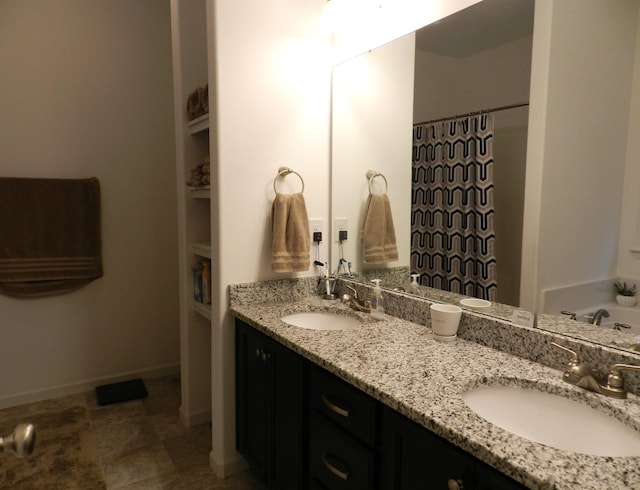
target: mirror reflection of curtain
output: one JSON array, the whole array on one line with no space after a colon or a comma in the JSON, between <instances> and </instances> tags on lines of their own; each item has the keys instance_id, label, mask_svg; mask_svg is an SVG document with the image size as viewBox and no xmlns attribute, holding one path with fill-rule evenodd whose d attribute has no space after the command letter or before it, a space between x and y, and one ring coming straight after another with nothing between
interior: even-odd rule
<instances>
[{"instance_id":1,"label":"mirror reflection of curtain","mask_svg":"<svg viewBox=\"0 0 640 490\"><path fill-rule=\"evenodd\" d=\"M488 113L460 119L414 126L413 133L412 200L411 225L411 272L421 274L420 281L422 285L494 301L497 294L493 194L493 118Z\"/></svg>"}]
</instances>

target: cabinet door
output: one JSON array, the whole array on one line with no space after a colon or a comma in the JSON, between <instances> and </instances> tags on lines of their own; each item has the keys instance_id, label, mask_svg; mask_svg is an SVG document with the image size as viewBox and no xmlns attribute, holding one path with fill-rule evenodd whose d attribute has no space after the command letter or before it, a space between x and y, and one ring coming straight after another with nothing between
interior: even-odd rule
<instances>
[{"instance_id":1,"label":"cabinet door","mask_svg":"<svg viewBox=\"0 0 640 490\"><path fill-rule=\"evenodd\" d=\"M273 414L270 426L270 470L269 487L278 490L300 490L304 488L303 481L306 440L304 429L304 396L303 392L305 359L279 344L269 340L267 348L271 355L269 360L270 366Z\"/></svg>"},{"instance_id":2,"label":"cabinet door","mask_svg":"<svg viewBox=\"0 0 640 490\"><path fill-rule=\"evenodd\" d=\"M262 480L266 482L267 472L267 424L269 407L267 398L268 380L268 374L265 361L266 352L262 340L254 330L237 321L236 329L236 448L244 456L248 463Z\"/></svg>"},{"instance_id":3,"label":"cabinet door","mask_svg":"<svg viewBox=\"0 0 640 490\"><path fill-rule=\"evenodd\" d=\"M304 361L302 357L244 323L236 321L236 409L237 413L236 444L238 450L261 479L273 490L299 490L304 488L303 482L305 438L303 412Z\"/></svg>"},{"instance_id":4,"label":"cabinet door","mask_svg":"<svg viewBox=\"0 0 640 490\"><path fill-rule=\"evenodd\" d=\"M382 481L384 490L448 490L450 479L466 489L473 488L473 475L474 459L406 418L389 409L384 409L383 416L382 441L383 445Z\"/></svg>"},{"instance_id":5,"label":"cabinet door","mask_svg":"<svg viewBox=\"0 0 640 490\"><path fill-rule=\"evenodd\" d=\"M477 483L476 488L479 490L523 490L527 488L509 477L481 462L477 460L476 467Z\"/></svg>"}]
</instances>

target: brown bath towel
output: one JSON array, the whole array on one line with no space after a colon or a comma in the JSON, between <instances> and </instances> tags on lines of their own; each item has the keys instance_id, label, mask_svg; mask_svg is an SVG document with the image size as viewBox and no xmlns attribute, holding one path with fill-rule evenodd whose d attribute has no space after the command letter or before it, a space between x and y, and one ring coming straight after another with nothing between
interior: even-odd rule
<instances>
[{"instance_id":1,"label":"brown bath towel","mask_svg":"<svg viewBox=\"0 0 640 490\"><path fill-rule=\"evenodd\" d=\"M390 202L387 194L370 194L367 202L362 233L363 247L363 262L374 264L389 262L398 260L398 255L395 232L391 210Z\"/></svg>"},{"instance_id":2,"label":"brown bath towel","mask_svg":"<svg viewBox=\"0 0 640 490\"><path fill-rule=\"evenodd\" d=\"M100 220L100 189L98 179L62 179L0 178L0 293L20 297L37 297L63 293L77 289L102 275Z\"/></svg>"},{"instance_id":3,"label":"brown bath towel","mask_svg":"<svg viewBox=\"0 0 640 490\"><path fill-rule=\"evenodd\" d=\"M288 194L277 193L272 208L272 271L277 272L287 272L308 271L310 264L310 232L305 200L302 193Z\"/></svg>"}]
</instances>

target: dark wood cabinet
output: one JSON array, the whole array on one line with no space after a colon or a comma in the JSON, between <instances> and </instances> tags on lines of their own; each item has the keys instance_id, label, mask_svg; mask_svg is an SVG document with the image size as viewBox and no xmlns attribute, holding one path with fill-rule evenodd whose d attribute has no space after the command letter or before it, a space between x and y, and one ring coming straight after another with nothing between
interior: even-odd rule
<instances>
[{"instance_id":1,"label":"dark wood cabinet","mask_svg":"<svg viewBox=\"0 0 640 490\"><path fill-rule=\"evenodd\" d=\"M236 324L236 377L237 449L271 490L416 490L420 489L513 490L526 488L481 462L471 455L384 405L351 385L237 319Z\"/></svg>"},{"instance_id":2,"label":"dark wood cabinet","mask_svg":"<svg viewBox=\"0 0 640 490\"><path fill-rule=\"evenodd\" d=\"M376 488L377 476L377 455L376 451L378 402L364 393L317 366L309 366L310 429L309 477L312 488L325 488L335 490L371 490Z\"/></svg>"},{"instance_id":3,"label":"dark wood cabinet","mask_svg":"<svg viewBox=\"0 0 640 490\"><path fill-rule=\"evenodd\" d=\"M456 482L463 488L471 488L470 484L473 470L473 459L465 453L455 450L453 446L443 444L432 434L394 411L385 409L383 415L383 427L382 444L384 449L383 468L383 488L391 490L421 490L426 488L441 489L448 489L449 480Z\"/></svg>"},{"instance_id":4,"label":"dark wood cabinet","mask_svg":"<svg viewBox=\"0 0 640 490\"><path fill-rule=\"evenodd\" d=\"M325 488L333 490L373 490L376 480L376 461L374 449L366 446L329 420L321 414L314 410L310 416L309 480L318 488Z\"/></svg>"},{"instance_id":5,"label":"dark wood cabinet","mask_svg":"<svg viewBox=\"0 0 640 490\"><path fill-rule=\"evenodd\" d=\"M299 490L305 487L303 480L305 464L304 456L308 442L305 437L304 396L303 387L305 362L302 357L242 322L236 321L236 445L238 450L268 487L275 490Z\"/></svg>"},{"instance_id":6,"label":"dark wood cabinet","mask_svg":"<svg viewBox=\"0 0 640 490\"><path fill-rule=\"evenodd\" d=\"M487 465L477 460L476 466L477 484L476 488L479 490L519 490L527 488L522 485Z\"/></svg>"},{"instance_id":7,"label":"dark wood cabinet","mask_svg":"<svg viewBox=\"0 0 640 490\"><path fill-rule=\"evenodd\" d=\"M462 489L469 490L513 490L526 488L513 480L492 469L469 454L394 411L386 407L383 411L382 432L382 444L384 452L382 474L384 490Z\"/></svg>"}]
</instances>

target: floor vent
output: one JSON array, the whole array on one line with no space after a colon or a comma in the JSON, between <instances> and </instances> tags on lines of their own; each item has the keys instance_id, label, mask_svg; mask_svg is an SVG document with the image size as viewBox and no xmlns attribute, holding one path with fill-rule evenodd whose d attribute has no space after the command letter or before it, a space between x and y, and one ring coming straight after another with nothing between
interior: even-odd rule
<instances>
[{"instance_id":1,"label":"floor vent","mask_svg":"<svg viewBox=\"0 0 640 490\"><path fill-rule=\"evenodd\" d=\"M137 399L144 398L148 395L146 387L142 379L138 379L131 380L110 384L100 386L96 387L96 393L99 406L106 405Z\"/></svg>"}]
</instances>

